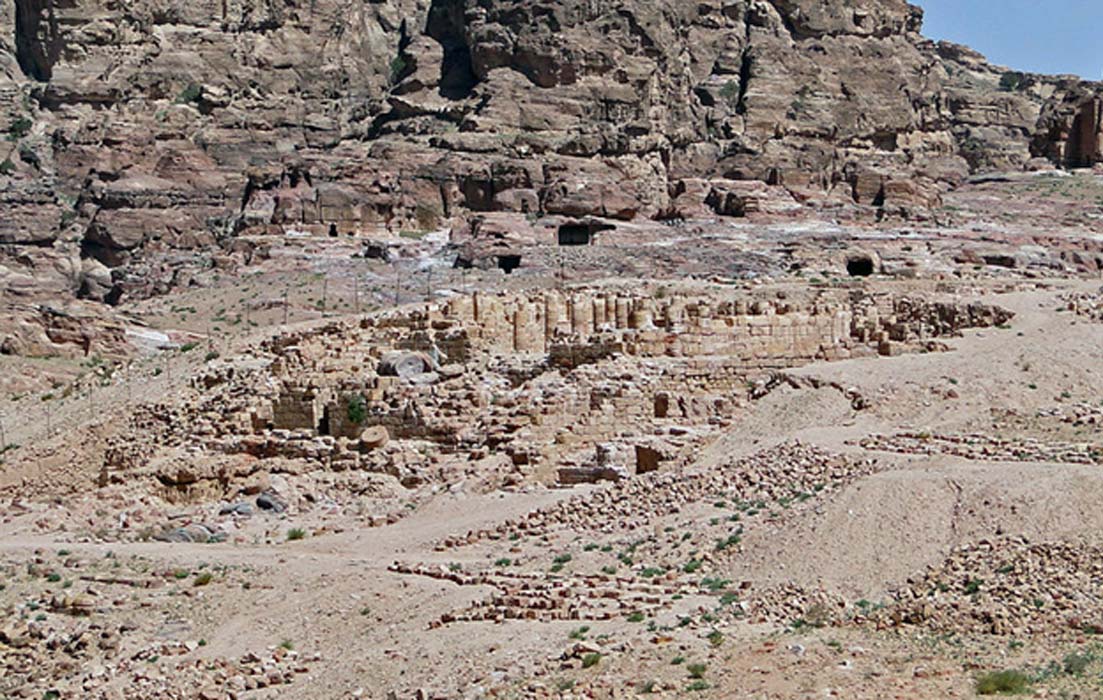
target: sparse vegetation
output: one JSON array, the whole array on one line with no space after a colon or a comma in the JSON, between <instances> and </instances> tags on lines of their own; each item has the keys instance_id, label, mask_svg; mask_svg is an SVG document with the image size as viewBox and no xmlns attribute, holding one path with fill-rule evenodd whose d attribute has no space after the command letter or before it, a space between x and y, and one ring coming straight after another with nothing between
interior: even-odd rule
<instances>
[{"instance_id":1,"label":"sparse vegetation","mask_svg":"<svg viewBox=\"0 0 1103 700\"><path fill-rule=\"evenodd\" d=\"M175 100L179 104L189 104L198 102L198 101L202 94L202 89L200 85L196 83L190 83L182 89Z\"/></svg>"},{"instance_id":2,"label":"sparse vegetation","mask_svg":"<svg viewBox=\"0 0 1103 700\"><path fill-rule=\"evenodd\" d=\"M1030 688L1032 684L1031 678L1025 673L1017 670L1005 670L985 674L978 677L975 688L978 695L1013 695L1026 693Z\"/></svg>"},{"instance_id":3,"label":"sparse vegetation","mask_svg":"<svg viewBox=\"0 0 1103 700\"><path fill-rule=\"evenodd\" d=\"M357 394L348 398L346 404L346 412L348 420L355 425L363 425L368 418L366 399L361 395Z\"/></svg>"}]
</instances>

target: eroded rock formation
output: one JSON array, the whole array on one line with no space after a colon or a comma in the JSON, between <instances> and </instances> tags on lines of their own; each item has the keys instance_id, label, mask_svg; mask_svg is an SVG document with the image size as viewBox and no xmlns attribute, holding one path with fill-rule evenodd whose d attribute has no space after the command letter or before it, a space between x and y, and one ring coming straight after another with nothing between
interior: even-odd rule
<instances>
[{"instance_id":1,"label":"eroded rock formation","mask_svg":"<svg viewBox=\"0 0 1103 700\"><path fill-rule=\"evenodd\" d=\"M324 236L433 228L485 212L625 219L747 215L738 180L784 188L797 205L862 207L901 214L938 204L940 188L978 170L1022 169L1040 155L1061 166L1088 166L1101 159L1098 88L1075 81L1005 72L964 47L930 42L921 36L922 11L902 0L830 2L744 0L679 2L393 0L369 3L336 0L153 2L6 0L0 3L0 125L8 134L0 161L0 276L6 291L27 296L63 293L104 302L165 290L174 283L172 268L148 264L149 251L190 250L201 264L225 253L248 255L241 234L299 230Z\"/></svg>"}]
</instances>

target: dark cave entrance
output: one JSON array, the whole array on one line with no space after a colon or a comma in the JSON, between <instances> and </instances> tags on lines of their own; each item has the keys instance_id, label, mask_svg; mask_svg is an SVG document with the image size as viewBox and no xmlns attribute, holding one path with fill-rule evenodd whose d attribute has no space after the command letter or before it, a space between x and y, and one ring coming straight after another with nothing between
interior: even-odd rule
<instances>
[{"instance_id":1,"label":"dark cave entrance","mask_svg":"<svg viewBox=\"0 0 1103 700\"><path fill-rule=\"evenodd\" d=\"M469 95L478 81L473 68L471 53L466 37L465 4L463 0L433 0L428 15L426 33L443 47L444 53L442 61L439 87L441 95L449 99L463 99Z\"/></svg>"},{"instance_id":2,"label":"dark cave entrance","mask_svg":"<svg viewBox=\"0 0 1103 700\"><path fill-rule=\"evenodd\" d=\"M587 246L592 244L592 238L589 225L571 224L564 224L558 228L557 241L559 246Z\"/></svg>"},{"instance_id":3,"label":"dark cave entrance","mask_svg":"<svg viewBox=\"0 0 1103 700\"><path fill-rule=\"evenodd\" d=\"M522 259L520 255L501 255L497 257L497 267L502 270L507 274L511 274L512 271L520 267Z\"/></svg>"},{"instance_id":4,"label":"dark cave entrance","mask_svg":"<svg viewBox=\"0 0 1103 700\"><path fill-rule=\"evenodd\" d=\"M867 256L855 256L847 259L846 264L847 273L852 277L867 277L873 275L875 270L873 260Z\"/></svg>"},{"instance_id":5,"label":"dark cave entrance","mask_svg":"<svg viewBox=\"0 0 1103 700\"><path fill-rule=\"evenodd\" d=\"M596 234L602 231L614 229L614 226L591 221L582 223L574 222L562 224L557 231L557 245L562 246L586 246L593 245L596 239Z\"/></svg>"},{"instance_id":6,"label":"dark cave entrance","mask_svg":"<svg viewBox=\"0 0 1103 700\"><path fill-rule=\"evenodd\" d=\"M52 68L60 56L63 48L59 27L53 11L52 3L44 3L39 0L15 0L15 30L14 35L15 57L24 74L29 78L39 82L49 82L52 77Z\"/></svg>"}]
</instances>

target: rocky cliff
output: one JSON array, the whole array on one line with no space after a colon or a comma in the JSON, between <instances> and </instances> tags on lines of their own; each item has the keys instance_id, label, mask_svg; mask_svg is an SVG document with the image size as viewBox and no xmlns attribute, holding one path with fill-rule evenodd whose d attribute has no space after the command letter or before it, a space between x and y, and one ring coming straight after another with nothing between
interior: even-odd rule
<instances>
[{"instance_id":1,"label":"rocky cliff","mask_svg":"<svg viewBox=\"0 0 1103 700\"><path fill-rule=\"evenodd\" d=\"M249 256L241 234L296 228L321 235L428 229L479 211L657 220L718 212L713 182L751 179L779 187L809 207L871 207L873 211L907 214L937 204L940 190L975 171L1037 167L1040 158L1060 166L1088 166L1100 160L1101 113L1098 87L1073 80L1007 72L964 47L930 42L921 36L922 10L901 0L521 0L0 0L0 129L8 132L0 156L0 286L18 299L57 293L113 302L129 294L164 292L174 284L173 252L214 265L227 255Z\"/></svg>"}]
</instances>

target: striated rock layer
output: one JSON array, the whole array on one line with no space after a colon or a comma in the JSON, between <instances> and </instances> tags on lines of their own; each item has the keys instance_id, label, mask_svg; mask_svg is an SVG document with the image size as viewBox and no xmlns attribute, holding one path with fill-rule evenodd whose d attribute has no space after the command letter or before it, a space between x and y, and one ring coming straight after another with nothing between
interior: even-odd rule
<instances>
[{"instance_id":1,"label":"striated rock layer","mask_svg":"<svg viewBox=\"0 0 1103 700\"><path fill-rule=\"evenodd\" d=\"M930 42L921 36L922 10L901 0L702 0L698 2L611 0L218 0L0 0L0 128L8 133L0 149L0 286L24 299L59 294L115 303L128 295L164 292L177 281L163 253L182 250L200 264L223 265L227 254L248 261L247 234L298 230L322 236L432 229L479 211L627 220L743 215L742 198L732 205L733 181L756 181L785 189L796 202L817 207L870 207L873 212L905 215L938 204L940 189L980 170L1089 166L1100 160L1103 117L1098 85L1005 71L964 47Z\"/></svg>"}]
</instances>

